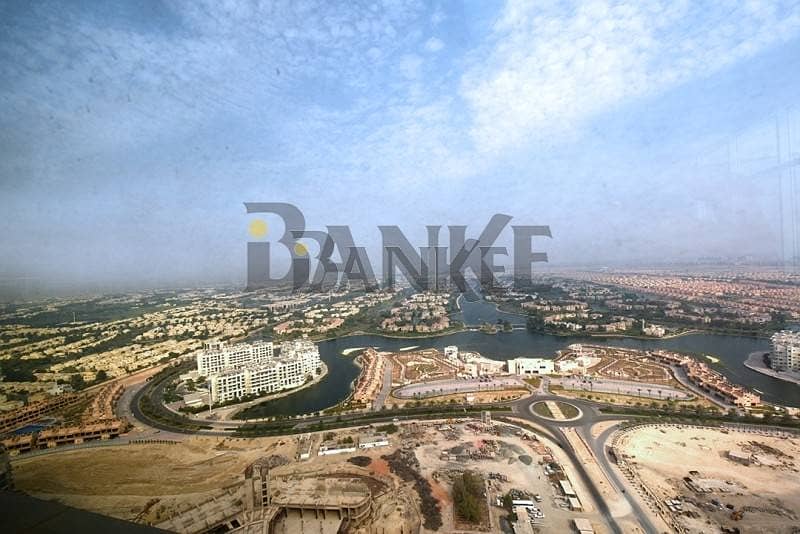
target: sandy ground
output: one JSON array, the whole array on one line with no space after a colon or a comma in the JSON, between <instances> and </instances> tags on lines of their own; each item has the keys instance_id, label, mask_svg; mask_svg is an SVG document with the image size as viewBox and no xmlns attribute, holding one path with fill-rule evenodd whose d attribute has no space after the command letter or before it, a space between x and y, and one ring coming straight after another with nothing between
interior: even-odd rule
<instances>
[{"instance_id":1,"label":"sandy ground","mask_svg":"<svg viewBox=\"0 0 800 534\"><path fill-rule=\"evenodd\" d=\"M619 424L619 421L602 421L595 424L591 427L591 437L596 438L601 435L604 431L613 426Z\"/></svg>"},{"instance_id":2,"label":"sandy ground","mask_svg":"<svg viewBox=\"0 0 800 534\"><path fill-rule=\"evenodd\" d=\"M598 533L607 532L607 526L594 508L582 487L578 482L575 489L585 498L587 510L580 512L569 511L560 496L560 490L549 482L542 464L544 444L525 440L509 431L502 431L498 434L472 429L465 425L456 425L454 433L441 432L429 428L419 440L425 443L416 449L422 472L431 483L434 495L439 498L442 509L443 526L439 532L451 532L455 530L449 473L470 470L479 471L487 479L489 473L497 473L509 478L506 482L491 480L488 484L489 509L492 516L492 532L500 532L499 519L505 515L505 510L494 505L495 498L503 495L513 488L541 494L544 499L540 506L546 517L540 531L556 533L571 532L571 520L578 517L590 519ZM493 440L499 443L499 450L495 458L460 461L452 461L441 457L442 451L461 446L479 447L486 440ZM562 458L560 452L553 450L557 460L565 464L566 458ZM575 475L570 465L564 465L572 481ZM520 457L530 457L530 464L526 464Z\"/></svg>"},{"instance_id":3,"label":"sandy ground","mask_svg":"<svg viewBox=\"0 0 800 534\"><path fill-rule=\"evenodd\" d=\"M18 460L13 463L15 482L18 489L44 499L55 500L73 506L128 520L152 524L168 519L180 511L195 507L241 485L246 467L259 458L274 455L284 456L290 463L276 469L276 473L297 473L324 476L331 473L343 473L374 476L378 481L373 489L373 505L377 523L386 523L385 534L398 534L410 531L412 525L420 522L411 485L400 485L398 479L389 473L388 463L379 456L393 452L394 446L359 451L355 453L312 457L307 460L297 461L298 436L248 439L232 439L197 437L174 444L123 445L111 447L78 450ZM353 456L369 456L373 462L366 468L358 467L346 461ZM356 435L366 430L362 428L336 431L337 439ZM323 437L322 433L311 434L315 451ZM288 522L284 530L295 528ZM399 443L396 434L392 441Z\"/></svg>"},{"instance_id":4,"label":"sandy ground","mask_svg":"<svg viewBox=\"0 0 800 534\"><path fill-rule=\"evenodd\" d=\"M422 473L431 482L433 493L443 508L444 525L438 532L452 532L454 523L448 472L472 469L485 474L498 473L508 478L507 482L492 480L489 486L490 503L513 488L543 495L541 507L546 516L541 532L567 532L576 517L589 518L598 533L608 532L607 526L596 511L588 493L562 451L551 445L550 452L563 466L585 507L584 512L573 512L567 508L558 488L547 479L543 464L548 442L523 440L512 428L494 434L479 424L450 423L454 431L437 431L437 423L426 422L419 425L423 431L410 436L403 432L392 436L392 447L321 457L296 462L297 437L238 439L197 437L172 445L135 445L79 450L19 460L13 463L16 484L21 490L46 499L55 499L70 505L129 520L156 522L170 517L178 510L192 507L217 495L226 488L240 484L246 467L260 457L276 454L293 461L287 468L299 472L361 472L387 482L389 490L378 502L378 523L392 526L386 533L420 522L416 494L410 484L401 484L389 473L388 464L379 456L390 453L401 443L414 442ZM479 447L488 439L500 443L495 458L457 461L442 456L441 451L459 446ZM358 468L346 462L350 456L369 456L373 461L367 468ZM492 531L498 531L499 519L506 511L491 505ZM337 439L363 432L363 428L336 431ZM315 450L322 438L321 434L314 434Z\"/></svg>"},{"instance_id":5,"label":"sandy ground","mask_svg":"<svg viewBox=\"0 0 800 534\"><path fill-rule=\"evenodd\" d=\"M683 500L683 513L666 512L690 532L719 532L722 527L738 528L743 532L783 533L796 532L800 521L800 439L693 427L647 426L624 433L617 445L646 485L661 500L679 498ZM729 450L755 455L760 463L747 466L733 461L727 457ZM708 492L693 491L684 481L684 477L689 477ZM744 512L740 521L732 518L732 509Z\"/></svg>"},{"instance_id":6,"label":"sandy ground","mask_svg":"<svg viewBox=\"0 0 800 534\"><path fill-rule=\"evenodd\" d=\"M163 516L173 509L200 500L226 487L240 482L245 467L260 457L271 454L282 454L291 458L295 453L295 442L289 438L262 438L251 440L212 438L193 438L174 445L133 445L79 450L15 461L13 465L15 484L21 490L41 498L60 501L70 505L129 520L154 506L152 502L155 498Z\"/></svg>"},{"instance_id":7,"label":"sandy ground","mask_svg":"<svg viewBox=\"0 0 800 534\"><path fill-rule=\"evenodd\" d=\"M645 531L632 512L631 506L624 496L615 489L586 443L574 429L569 428L563 430L564 435L569 441L585 468L589 476L594 482L603 499L609 508L610 512L624 532L632 534L643 534ZM670 530L668 526L656 514L652 514L651 519L656 527L662 532Z\"/></svg>"}]
</instances>

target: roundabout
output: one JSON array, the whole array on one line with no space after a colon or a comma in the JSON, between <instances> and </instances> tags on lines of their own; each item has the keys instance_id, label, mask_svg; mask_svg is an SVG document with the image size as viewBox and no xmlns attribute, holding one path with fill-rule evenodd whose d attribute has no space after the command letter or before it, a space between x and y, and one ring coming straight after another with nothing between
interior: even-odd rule
<instances>
[{"instance_id":1,"label":"roundabout","mask_svg":"<svg viewBox=\"0 0 800 534\"><path fill-rule=\"evenodd\" d=\"M541 400L530 405L530 409L533 414L545 419L556 422L569 422L576 421L582 418L583 414L581 410L573 404L564 401L556 400Z\"/></svg>"},{"instance_id":2,"label":"roundabout","mask_svg":"<svg viewBox=\"0 0 800 534\"><path fill-rule=\"evenodd\" d=\"M587 400L570 398L551 394L539 394L511 403L512 409L517 414L550 430L568 427L580 427L589 426L602 420L615 419L620 417L612 414L602 414L597 406ZM561 413L553 413L554 410Z\"/></svg>"}]
</instances>

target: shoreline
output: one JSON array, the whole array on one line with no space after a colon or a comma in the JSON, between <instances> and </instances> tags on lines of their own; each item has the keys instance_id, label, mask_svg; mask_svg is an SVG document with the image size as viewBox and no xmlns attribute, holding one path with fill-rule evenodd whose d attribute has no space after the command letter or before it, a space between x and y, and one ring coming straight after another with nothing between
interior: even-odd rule
<instances>
[{"instance_id":1,"label":"shoreline","mask_svg":"<svg viewBox=\"0 0 800 534\"><path fill-rule=\"evenodd\" d=\"M200 414L186 414L182 412L174 412L180 415L188 416L189 419L201 422L223 422L239 420L235 418L238 412L256 405L288 396L318 384L328 375L328 367L324 360L321 364L322 369L322 373L313 379L296 388L289 389L249 401L220 407L211 409L215 413L221 412L221 417L217 419L192 417ZM202 414L207 414L209 411L203 411Z\"/></svg>"},{"instance_id":2,"label":"shoreline","mask_svg":"<svg viewBox=\"0 0 800 534\"><path fill-rule=\"evenodd\" d=\"M743 363L744 366L751 370L772 378L791 383L793 383L800 386L800 373L794 373L798 376L792 376L785 373L773 370L766 366L763 360L764 355L769 353L758 351L749 354L747 359Z\"/></svg>"},{"instance_id":3,"label":"shoreline","mask_svg":"<svg viewBox=\"0 0 800 534\"><path fill-rule=\"evenodd\" d=\"M673 339L693 334L707 334L705 333L713 334L713 333L695 329L667 335L660 337L646 336L619 334L588 334L589 337L608 338L623 338L645 340L664 340Z\"/></svg>"},{"instance_id":4,"label":"shoreline","mask_svg":"<svg viewBox=\"0 0 800 534\"><path fill-rule=\"evenodd\" d=\"M697 334L727 336L736 336L733 334L718 333L709 331L694 329L678 333L666 335L662 337L640 336L636 335L616 334L584 333L577 334L567 333L562 334L545 332L529 332L526 327L524 331L536 335L542 335L560 338L576 338L580 337L589 338L595 338L634 339L650 341L667 340ZM383 333L363 331L356 331L336 336L328 337L320 339L310 339L316 343L326 342L349 337L360 336L368 336L383 337L389 339L423 339L444 337L461 333L476 332L491 335L502 333L508 334L512 332L502 332L488 333L470 329L465 327L462 327L456 330L449 330L444 332L432 333L411 336L405 335L394 335ZM478 327L481 325L466 325Z\"/></svg>"},{"instance_id":5,"label":"shoreline","mask_svg":"<svg viewBox=\"0 0 800 534\"><path fill-rule=\"evenodd\" d=\"M350 400L354 389L354 385L360 377L363 370L358 357L352 358L370 346L382 346L378 339L391 340L405 339L411 344L415 344L413 340L434 340L448 336L461 335L470 332L481 333L462 327L458 329L435 333L426 333L422 335L395 335L359 330L340 335L312 340L316 343L344 341L346 346L348 338L359 336L371 336L375 341L365 340L356 347L346 347L347 354L343 353L341 348L335 351L338 358L352 359L353 363L358 367L358 375L346 386L347 390L346 397L339 402L320 410L327 413L339 407ZM584 338L580 342L588 344L599 343L607 343L613 346L615 340L633 339L641 341L655 343L666 342L671 339L695 335L703 335L725 337L731 335L694 329L668 335L660 338L619 334L598 334L564 335L530 332L525 329L528 334L534 336L549 336L556 339L570 341L579 342L577 338ZM544 356L548 359L557 359L557 354ZM271 399L259 399L258 404L267 403ZM745 387L753 387L748 384L735 381ZM245 419L251 421L262 419L263 417ZM703 359L703 355L697 354L695 358Z\"/></svg>"},{"instance_id":6,"label":"shoreline","mask_svg":"<svg viewBox=\"0 0 800 534\"><path fill-rule=\"evenodd\" d=\"M398 335L392 335L384 333L361 331L356 331L336 336L328 337L317 340L309 338L309 340L319 343L357 336L371 336L382 337L392 339L421 339L441 337L471 331L462 327L460 329L434 333L426 333L423 335L408 336Z\"/></svg>"}]
</instances>

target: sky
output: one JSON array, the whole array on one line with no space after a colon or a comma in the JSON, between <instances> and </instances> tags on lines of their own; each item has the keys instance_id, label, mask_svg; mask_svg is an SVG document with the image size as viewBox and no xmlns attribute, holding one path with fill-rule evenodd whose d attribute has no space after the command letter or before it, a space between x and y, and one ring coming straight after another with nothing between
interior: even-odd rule
<instances>
[{"instance_id":1,"label":"sky","mask_svg":"<svg viewBox=\"0 0 800 534\"><path fill-rule=\"evenodd\" d=\"M1 0L0 17L0 292L18 292L20 287L110 289L245 281L249 223L243 202L288 202L303 210L309 230L348 224L358 245L369 248L379 273L380 225L398 225L415 245L425 245L425 225L451 225L468 224L468 236L476 236L494 213L509 214L518 225L550 225L553 237L534 240L554 266L693 261L705 257L742 257L780 261L799 248L797 155L800 150L800 3L764 1L506 2L335 1L18 2ZM267 216L268 240L278 239L282 223Z\"/></svg>"}]
</instances>

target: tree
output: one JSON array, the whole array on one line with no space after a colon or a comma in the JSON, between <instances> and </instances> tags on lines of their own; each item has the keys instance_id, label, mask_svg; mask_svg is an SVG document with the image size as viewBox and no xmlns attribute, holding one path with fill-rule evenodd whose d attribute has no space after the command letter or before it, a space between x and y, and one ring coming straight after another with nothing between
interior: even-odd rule
<instances>
[{"instance_id":1,"label":"tree","mask_svg":"<svg viewBox=\"0 0 800 534\"><path fill-rule=\"evenodd\" d=\"M70 384L73 390L76 391L82 390L86 385L82 375L80 374L73 374L70 378Z\"/></svg>"},{"instance_id":2,"label":"tree","mask_svg":"<svg viewBox=\"0 0 800 534\"><path fill-rule=\"evenodd\" d=\"M534 332L542 332L545 330L545 326L544 321L540 315L534 314L530 314L526 322L526 325L529 331Z\"/></svg>"},{"instance_id":3,"label":"tree","mask_svg":"<svg viewBox=\"0 0 800 534\"><path fill-rule=\"evenodd\" d=\"M101 369L97 371L95 379L95 382L102 382L108 379L108 376L106 371Z\"/></svg>"},{"instance_id":4,"label":"tree","mask_svg":"<svg viewBox=\"0 0 800 534\"><path fill-rule=\"evenodd\" d=\"M453 488L453 499L457 515L464 520L470 522L475 523L480 520L480 504L483 494L483 482L480 476L469 471L465 471L462 475L454 481Z\"/></svg>"}]
</instances>

